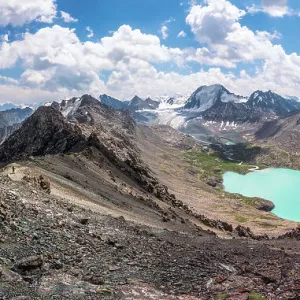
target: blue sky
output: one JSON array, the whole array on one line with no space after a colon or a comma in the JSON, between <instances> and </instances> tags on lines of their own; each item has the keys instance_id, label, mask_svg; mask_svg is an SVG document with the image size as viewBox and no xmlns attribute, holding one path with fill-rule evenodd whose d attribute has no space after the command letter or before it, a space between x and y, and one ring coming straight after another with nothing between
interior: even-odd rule
<instances>
[{"instance_id":1,"label":"blue sky","mask_svg":"<svg viewBox=\"0 0 300 300\"><path fill-rule=\"evenodd\" d=\"M92 0L86 1L72 0L24 0L20 1L0 0L0 102L24 103L50 101L87 93L97 96L104 93L123 99L128 99L137 94L142 97L179 94L188 94L203 84L221 83L233 92L246 95L257 89L267 90L271 89L283 95L295 95L300 97L300 76L298 72L300 65L298 30L300 26L300 4L298 0L205 0L201 1L179 0Z\"/></svg>"}]
</instances>

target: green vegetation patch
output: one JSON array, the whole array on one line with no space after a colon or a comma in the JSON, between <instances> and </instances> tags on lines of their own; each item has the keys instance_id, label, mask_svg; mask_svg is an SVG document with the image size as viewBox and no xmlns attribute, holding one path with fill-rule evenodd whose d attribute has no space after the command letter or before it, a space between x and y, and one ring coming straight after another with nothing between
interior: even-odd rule
<instances>
[{"instance_id":1,"label":"green vegetation patch","mask_svg":"<svg viewBox=\"0 0 300 300\"><path fill-rule=\"evenodd\" d=\"M184 153L184 156L188 161L192 167L198 171L197 173L200 175L201 179L204 179L213 176L217 177L221 179L223 174L227 172L234 172L242 174L248 173L250 168L252 167L247 164L240 165L236 162L228 161L221 158L215 153L206 152L202 151L188 151Z\"/></svg>"},{"instance_id":2,"label":"green vegetation patch","mask_svg":"<svg viewBox=\"0 0 300 300\"><path fill-rule=\"evenodd\" d=\"M266 297L265 297L260 294L256 292L250 292L248 298L250 300L266 300ZM224 300L229 298L230 296L227 294L219 294L214 297L215 300Z\"/></svg>"},{"instance_id":3,"label":"green vegetation patch","mask_svg":"<svg viewBox=\"0 0 300 300\"><path fill-rule=\"evenodd\" d=\"M160 172L167 174L170 174L170 172L164 169L160 169Z\"/></svg>"},{"instance_id":4,"label":"green vegetation patch","mask_svg":"<svg viewBox=\"0 0 300 300\"><path fill-rule=\"evenodd\" d=\"M233 172L241 174L246 174L250 172L249 169L255 167L246 163L240 164L237 162L230 161L223 159L216 153L201 151L187 151L183 154L186 160L187 160L191 167L190 173L193 172L197 176L200 181L206 182L210 178L215 178L223 181L223 174L227 172ZM260 199L255 197L251 198L243 196L239 194L235 194L224 192L223 188L219 186L215 189L224 194L219 197L226 198L237 199L248 205L256 207L259 203ZM262 165L258 167L263 168ZM249 145L248 147L253 147Z\"/></svg>"},{"instance_id":5,"label":"green vegetation patch","mask_svg":"<svg viewBox=\"0 0 300 300\"><path fill-rule=\"evenodd\" d=\"M217 300L224 300L228 298L230 296L227 294L218 294L220 295L216 295L214 299Z\"/></svg>"},{"instance_id":6,"label":"green vegetation patch","mask_svg":"<svg viewBox=\"0 0 300 300\"><path fill-rule=\"evenodd\" d=\"M256 292L251 292L249 295L249 300L266 300L266 297L265 297L260 294Z\"/></svg>"},{"instance_id":7,"label":"green vegetation patch","mask_svg":"<svg viewBox=\"0 0 300 300\"><path fill-rule=\"evenodd\" d=\"M248 219L242 216L236 216L235 219L237 222L242 223L248 222Z\"/></svg>"},{"instance_id":8,"label":"green vegetation patch","mask_svg":"<svg viewBox=\"0 0 300 300\"><path fill-rule=\"evenodd\" d=\"M244 195L239 194L224 192L223 196L221 197L225 199L226 198L241 200L244 203L251 206L256 206L260 203L261 199L256 197L251 197L253 198L242 196Z\"/></svg>"}]
</instances>

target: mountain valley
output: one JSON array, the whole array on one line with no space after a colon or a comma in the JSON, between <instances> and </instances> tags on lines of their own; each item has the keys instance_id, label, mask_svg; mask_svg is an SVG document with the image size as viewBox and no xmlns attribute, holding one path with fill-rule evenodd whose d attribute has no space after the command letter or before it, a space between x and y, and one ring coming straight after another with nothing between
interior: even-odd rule
<instances>
[{"instance_id":1,"label":"mountain valley","mask_svg":"<svg viewBox=\"0 0 300 300\"><path fill-rule=\"evenodd\" d=\"M87 95L42 106L22 120L16 119L18 125L0 146L0 161L2 168L0 175L1 196L0 201L1 234L0 239L0 279L4 284L0 288L0 299L238 299L242 297L262 299L291 299L299 293L300 264L298 252L300 234L297 222L283 220L271 213L273 203L257 198L249 198L224 192L222 174L229 171L245 174L257 163L262 168L275 165L270 156L278 146L282 152L295 154L299 119L297 100L291 100L292 106L284 104L282 109L269 107L249 108L249 99L229 93L224 87L218 86L202 87L185 102L182 97L160 100L142 99L137 96L127 103L104 95L99 100ZM204 103L203 96L211 99ZM203 138L205 143L198 142Z\"/></svg>"},{"instance_id":2,"label":"mountain valley","mask_svg":"<svg viewBox=\"0 0 300 300\"><path fill-rule=\"evenodd\" d=\"M300 0L163 0L97 0L93 1L65 0L0 0L0 300L300 300L300 72L300 47L297 31L300 26Z\"/></svg>"}]
</instances>

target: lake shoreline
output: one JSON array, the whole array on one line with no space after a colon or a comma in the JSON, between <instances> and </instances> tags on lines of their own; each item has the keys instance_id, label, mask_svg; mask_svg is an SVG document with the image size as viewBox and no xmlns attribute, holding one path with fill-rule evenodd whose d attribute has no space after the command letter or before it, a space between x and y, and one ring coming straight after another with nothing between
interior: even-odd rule
<instances>
[{"instance_id":1,"label":"lake shoreline","mask_svg":"<svg viewBox=\"0 0 300 300\"><path fill-rule=\"evenodd\" d=\"M224 190L229 193L239 194L245 197L254 198L260 198L264 200L268 208L271 208L273 202L274 206L270 211L280 218L296 222L300 222L300 201L297 196L300 192L299 182L300 178L300 171L282 168L272 168L260 170L253 169L250 172L244 175L232 172L226 172L223 176L223 180Z\"/></svg>"}]
</instances>

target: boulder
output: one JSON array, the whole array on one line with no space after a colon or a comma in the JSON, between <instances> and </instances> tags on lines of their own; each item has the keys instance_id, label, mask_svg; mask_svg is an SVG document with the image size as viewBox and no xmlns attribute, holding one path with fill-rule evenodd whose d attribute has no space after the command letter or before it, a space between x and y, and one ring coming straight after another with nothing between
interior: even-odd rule
<instances>
[{"instance_id":1,"label":"boulder","mask_svg":"<svg viewBox=\"0 0 300 300\"><path fill-rule=\"evenodd\" d=\"M213 178L209 178L206 182L209 186L214 187L214 188L221 185L222 183L220 179L218 178L211 177Z\"/></svg>"},{"instance_id":2,"label":"boulder","mask_svg":"<svg viewBox=\"0 0 300 300\"><path fill-rule=\"evenodd\" d=\"M17 261L14 266L14 269L19 270L25 271L34 269L39 268L43 265L43 260L42 256L30 256Z\"/></svg>"},{"instance_id":3,"label":"boulder","mask_svg":"<svg viewBox=\"0 0 300 300\"><path fill-rule=\"evenodd\" d=\"M271 201L258 198L257 204L256 207L258 210L262 210L263 211L268 212L272 211L275 207L274 203Z\"/></svg>"}]
</instances>

